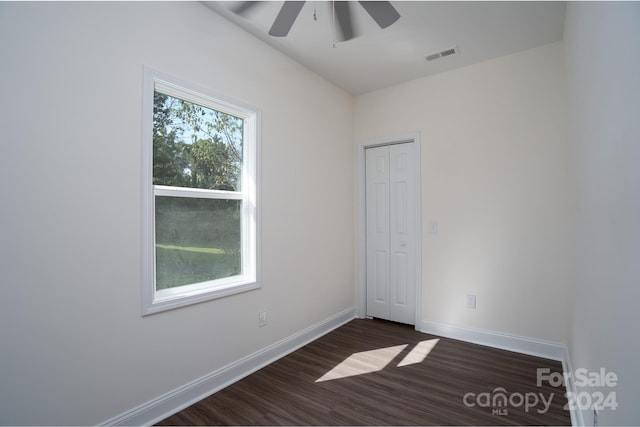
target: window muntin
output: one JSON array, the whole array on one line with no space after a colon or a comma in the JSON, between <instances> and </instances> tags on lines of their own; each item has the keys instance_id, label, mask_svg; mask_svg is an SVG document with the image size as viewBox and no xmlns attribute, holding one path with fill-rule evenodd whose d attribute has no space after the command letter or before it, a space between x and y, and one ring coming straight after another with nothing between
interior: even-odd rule
<instances>
[{"instance_id":1,"label":"window muntin","mask_svg":"<svg viewBox=\"0 0 640 427\"><path fill-rule=\"evenodd\" d=\"M143 203L144 229L143 315L257 288L257 171L258 110L234 101L230 102L145 68L145 109L143 139Z\"/></svg>"}]
</instances>

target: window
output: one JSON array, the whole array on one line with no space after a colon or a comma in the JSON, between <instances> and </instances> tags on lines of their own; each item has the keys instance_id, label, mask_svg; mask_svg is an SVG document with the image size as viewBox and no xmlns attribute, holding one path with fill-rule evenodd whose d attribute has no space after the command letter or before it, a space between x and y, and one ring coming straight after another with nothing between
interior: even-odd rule
<instances>
[{"instance_id":1,"label":"window","mask_svg":"<svg viewBox=\"0 0 640 427\"><path fill-rule=\"evenodd\" d=\"M253 107L212 94L145 67L144 80L142 161L143 267L143 315L149 314L258 288L258 236L257 175L259 112Z\"/></svg>"}]
</instances>

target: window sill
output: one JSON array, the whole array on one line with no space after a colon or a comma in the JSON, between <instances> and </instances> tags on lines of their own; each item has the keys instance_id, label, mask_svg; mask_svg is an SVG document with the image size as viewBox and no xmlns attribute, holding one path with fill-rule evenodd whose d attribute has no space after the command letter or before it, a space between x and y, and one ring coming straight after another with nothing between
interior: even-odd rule
<instances>
[{"instance_id":1,"label":"window sill","mask_svg":"<svg viewBox=\"0 0 640 427\"><path fill-rule=\"evenodd\" d=\"M239 283L235 280L233 284L220 284L216 286L208 286L196 285L156 291L151 304L143 306L142 314L144 316L198 303L220 298L253 290L262 287L254 280Z\"/></svg>"}]
</instances>

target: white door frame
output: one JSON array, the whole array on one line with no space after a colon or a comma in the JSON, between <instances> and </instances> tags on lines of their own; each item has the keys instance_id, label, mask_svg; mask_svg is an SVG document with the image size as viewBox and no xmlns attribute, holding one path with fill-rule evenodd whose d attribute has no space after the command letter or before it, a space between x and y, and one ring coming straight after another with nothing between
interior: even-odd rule
<instances>
[{"instance_id":1,"label":"white door frame","mask_svg":"<svg viewBox=\"0 0 640 427\"><path fill-rule=\"evenodd\" d=\"M415 328L417 329L422 319L422 258L421 254L422 240L421 191L421 141L419 132L413 133L359 143L357 147L358 176L357 181L358 205L358 271L356 301L356 313L359 318L366 318L366 201L365 184L366 180L365 171L365 148L414 142L415 146L415 155L414 160L417 180L416 184L418 199L416 206L416 231L418 235L416 245L416 281Z\"/></svg>"}]
</instances>

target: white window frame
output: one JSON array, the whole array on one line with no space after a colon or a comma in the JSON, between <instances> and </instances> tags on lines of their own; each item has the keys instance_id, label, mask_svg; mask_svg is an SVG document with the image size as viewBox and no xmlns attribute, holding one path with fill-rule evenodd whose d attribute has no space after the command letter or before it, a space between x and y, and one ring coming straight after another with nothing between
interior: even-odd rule
<instances>
[{"instance_id":1,"label":"white window frame","mask_svg":"<svg viewBox=\"0 0 640 427\"><path fill-rule=\"evenodd\" d=\"M143 73L142 132L142 189L141 193L142 205L142 312L143 316L259 288L260 257L259 248L259 182L260 110L243 102L229 98L195 86L145 66ZM242 185L239 192L153 185L153 100L155 89L167 95L178 98L244 119ZM155 196L185 197L241 200L241 273L235 276L156 291L155 216Z\"/></svg>"}]
</instances>

